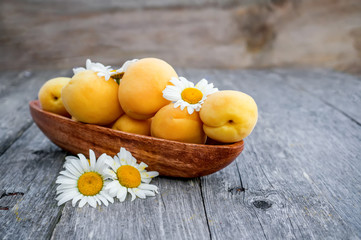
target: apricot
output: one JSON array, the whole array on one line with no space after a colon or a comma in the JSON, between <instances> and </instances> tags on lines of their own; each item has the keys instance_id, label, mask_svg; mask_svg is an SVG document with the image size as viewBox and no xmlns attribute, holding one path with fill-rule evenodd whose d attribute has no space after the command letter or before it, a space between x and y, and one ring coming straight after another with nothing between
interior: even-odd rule
<instances>
[{"instance_id":1,"label":"apricot","mask_svg":"<svg viewBox=\"0 0 361 240\"><path fill-rule=\"evenodd\" d=\"M172 77L178 77L176 72L169 64L162 60L154 58L144 58L130 65L123 77L119 85L118 95L119 101L125 113L132 118L140 120L148 119L155 115L157 111L171 102L163 98L163 91Z\"/></svg>"},{"instance_id":2,"label":"apricot","mask_svg":"<svg viewBox=\"0 0 361 240\"><path fill-rule=\"evenodd\" d=\"M151 119L143 120L139 120L133 119L125 114L122 116L113 124L112 129L118 130L126 132L144 135L150 136L150 133Z\"/></svg>"},{"instance_id":3,"label":"apricot","mask_svg":"<svg viewBox=\"0 0 361 240\"><path fill-rule=\"evenodd\" d=\"M151 135L155 137L183 142L192 143L198 143L203 144L206 140L206 136L202 128L202 123L198 112L194 112L191 114L188 113L186 108L182 110L178 107L179 108L174 108L174 104L172 103L161 108L152 119L151 128Z\"/></svg>"},{"instance_id":4,"label":"apricot","mask_svg":"<svg viewBox=\"0 0 361 240\"><path fill-rule=\"evenodd\" d=\"M118 85L111 77L107 82L103 77L99 77L94 71L86 70L75 74L70 81L62 90L61 94L65 108L75 119L81 122L103 125L111 123L121 116L123 112L118 100Z\"/></svg>"},{"instance_id":5,"label":"apricot","mask_svg":"<svg viewBox=\"0 0 361 240\"><path fill-rule=\"evenodd\" d=\"M242 140L250 134L255 126L258 118L258 112L256 103L252 97L244 93L237 91L226 90L217 92L207 97L200 111L200 117L203 122L203 128L207 136L215 140L226 143L236 142Z\"/></svg>"},{"instance_id":6,"label":"apricot","mask_svg":"<svg viewBox=\"0 0 361 240\"><path fill-rule=\"evenodd\" d=\"M64 77L57 77L59 78L54 78L49 80L43 84L38 93L38 96L41 107L43 110L64 116L69 116L69 114L66 110L63 104L61 96L61 91L64 86L67 85L70 80L70 78Z\"/></svg>"}]
</instances>

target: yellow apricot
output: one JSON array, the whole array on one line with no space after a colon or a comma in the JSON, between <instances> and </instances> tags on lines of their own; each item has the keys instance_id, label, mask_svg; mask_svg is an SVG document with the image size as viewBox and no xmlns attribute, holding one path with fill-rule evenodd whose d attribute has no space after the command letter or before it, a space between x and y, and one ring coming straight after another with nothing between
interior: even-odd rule
<instances>
[{"instance_id":1,"label":"yellow apricot","mask_svg":"<svg viewBox=\"0 0 361 240\"><path fill-rule=\"evenodd\" d=\"M81 122L103 125L111 123L117 119L123 112L119 103L117 95L118 89L118 85L111 77L107 82L103 77L99 77L95 72L88 70L75 74L68 84L62 89L62 97L64 105L68 112L77 120Z\"/></svg>"},{"instance_id":2,"label":"yellow apricot","mask_svg":"<svg viewBox=\"0 0 361 240\"><path fill-rule=\"evenodd\" d=\"M200 111L200 117L203 122L203 128L207 136L215 140L226 143L235 142L242 140L250 134L255 126L258 118L258 113L257 106L252 97L244 93L237 91L226 90L217 92L207 97Z\"/></svg>"},{"instance_id":3,"label":"yellow apricot","mask_svg":"<svg viewBox=\"0 0 361 240\"><path fill-rule=\"evenodd\" d=\"M69 83L70 79L71 78L61 77L57 77L59 78L54 78L49 80L43 84L39 91L38 96L40 104L43 110L50 112L51 112L64 116L69 116L69 114L66 110L63 104L63 102L61 96L61 91L63 87Z\"/></svg>"},{"instance_id":4,"label":"yellow apricot","mask_svg":"<svg viewBox=\"0 0 361 240\"><path fill-rule=\"evenodd\" d=\"M163 98L163 91L172 77L178 77L176 72L169 64L162 60L154 58L144 58L130 65L126 71L119 85L118 95L119 101L125 113L132 118L142 120L151 118L162 107L170 103L171 102Z\"/></svg>"},{"instance_id":5,"label":"yellow apricot","mask_svg":"<svg viewBox=\"0 0 361 240\"><path fill-rule=\"evenodd\" d=\"M160 109L152 119L151 130L151 135L155 137L183 142L192 143L198 143L203 144L206 140L206 136L202 128L202 123L198 112L194 112L190 115L185 107L182 111L179 106L178 108L174 108L174 104L172 103Z\"/></svg>"},{"instance_id":6,"label":"yellow apricot","mask_svg":"<svg viewBox=\"0 0 361 240\"><path fill-rule=\"evenodd\" d=\"M150 133L151 119L143 120L137 120L133 119L125 114L122 116L113 124L112 129L118 130L126 132L144 135L150 135Z\"/></svg>"}]
</instances>

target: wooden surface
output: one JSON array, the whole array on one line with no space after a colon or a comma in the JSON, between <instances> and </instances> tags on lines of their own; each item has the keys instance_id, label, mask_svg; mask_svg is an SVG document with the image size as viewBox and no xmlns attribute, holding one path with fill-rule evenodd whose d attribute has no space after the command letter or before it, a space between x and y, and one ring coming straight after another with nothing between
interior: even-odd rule
<instances>
[{"instance_id":1,"label":"wooden surface","mask_svg":"<svg viewBox=\"0 0 361 240\"><path fill-rule=\"evenodd\" d=\"M128 201L94 209L89 207L74 208L68 203L58 208L55 199L55 180L67 154L50 142L31 120L27 103L36 97L39 86L49 78L69 75L71 71L1 72L0 77L0 201L0 239L216 239L361 239L361 79L350 75L323 70L226 71L180 69L179 74L195 81L205 77L219 88L241 90L253 96L259 107L259 121L254 131L245 141L245 149L233 163L221 171L205 177L189 179L180 179L160 177L153 180L160 190L160 195L142 200Z\"/></svg>"}]
</instances>

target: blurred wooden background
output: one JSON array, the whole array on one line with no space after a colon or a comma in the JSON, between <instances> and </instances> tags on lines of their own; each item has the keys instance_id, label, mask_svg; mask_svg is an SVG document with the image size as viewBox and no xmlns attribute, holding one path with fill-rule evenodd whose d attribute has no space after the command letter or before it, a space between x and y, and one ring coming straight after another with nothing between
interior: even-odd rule
<instances>
[{"instance_id":1,"label":"blurred wooden background","mask_svg":"<svg viewBox=\"0 0 361 240\"><path fill-rule=\"evenodd\" d=\"M0 0L0 70L53 69L65 69L84 65L86 57L106 64L119 65L128 59L152 56L164 59L174 66L181 67L234 69L234 68L313 67L329 68L361 75L361 0L260 0L256 1L246 0L135 0L131 1L119 0Z\"/></svg>"}]
</instances>

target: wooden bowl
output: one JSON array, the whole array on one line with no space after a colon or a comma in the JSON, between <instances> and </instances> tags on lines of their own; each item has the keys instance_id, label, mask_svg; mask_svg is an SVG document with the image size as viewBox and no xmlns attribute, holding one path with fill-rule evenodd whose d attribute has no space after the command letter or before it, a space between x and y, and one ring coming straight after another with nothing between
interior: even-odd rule
<instances>
[{"instance_id":1,"label":"wooden bowl","mask_svg":"<svg viewBox=\"0 0 361 240\"><path fill-rule=\"evenodd\" d=\"M97 156L106 153L111 156L117 155L121 146L131 152L138 161L148 164L147 170L151 170L158 171L160 175L165 176L189 178L202 176L210 174L222 169L231 163L242 151L244 147L243 141L231 144L224 145L192 144L162 139L119 131L113 129L91 124L86 124L74 121L69 118L58 115L48 112L42 110L38 100L29 102L31 115L34 121L44 134L54 143L61 148L74 154L81 153L88 157L89 149L93 149Z\"/></svg>"}]
</instances>

